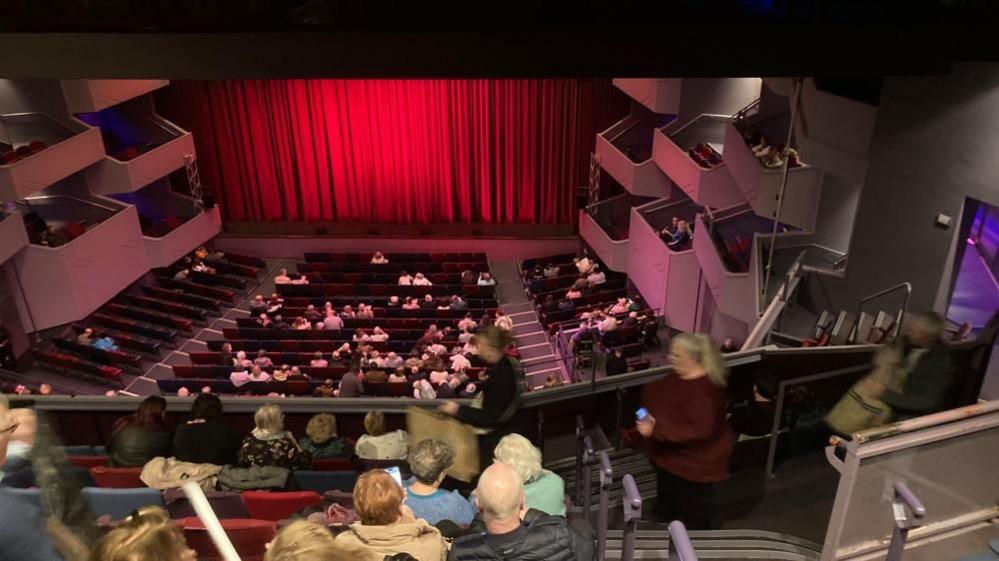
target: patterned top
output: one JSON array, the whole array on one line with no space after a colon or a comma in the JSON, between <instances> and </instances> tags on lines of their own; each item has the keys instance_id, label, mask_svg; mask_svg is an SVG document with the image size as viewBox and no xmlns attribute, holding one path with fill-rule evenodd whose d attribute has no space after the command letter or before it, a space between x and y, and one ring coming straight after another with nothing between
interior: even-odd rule
<instances>
[{"instance_id":1,"label":"patterned top","mask_svg":"<svg viewBox=\"0 0 999 561\"><path fill-rule=\"evenodd\" d=\"M308 468L312 462L309 454L301 450L287 437L264 440L259 439L251 435L244 439L240 450L238 464L243 467L270 466L290 469L297 468Z\"/></svg>"},{"instance_id":2,"label":"patterned top","mask_svg":"<svg viewBox=\"0 0 999 561\"><path fill-rule=\"evenodd\" d=\"M314 443L307 436L300 441L301 448L315 459L348 458L354 456L354 450L352 445L344 439L339 437L333 437L332 439L320 446Z\"/></svg>"}]
</instances>

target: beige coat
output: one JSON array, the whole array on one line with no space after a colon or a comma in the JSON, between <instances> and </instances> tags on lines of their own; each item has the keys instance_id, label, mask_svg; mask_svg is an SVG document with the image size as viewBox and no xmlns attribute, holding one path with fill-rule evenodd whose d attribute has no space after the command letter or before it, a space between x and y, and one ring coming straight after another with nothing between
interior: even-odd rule
<instances>
[{"instance_id":1,"label":"beige coat","mask_svg":"<svg viewBox=\"0 0 999 561\"><path fill-rule=\"evenodd\" d=\"M204 491L214 489L219 472L223 468L212 464L199 464L179 461L174 458L155 457L143 467L140 478L148 487L159 489L165 489L181 487L189 481L197 481Z\"/></svg>"},{"instance_id":2,"label":"beige coat","mask_svg":"<svg viewBox=\"0 0 999 561\"><path fill-rule=\"evenodd\" d=\"M350 525L349 528L336 537L337 542L353 551L364 552L366 556L365 560L382 561L385 556L401 553L408 553L420 561L446 561L448 549L443 537L438 530L423 519L417 519L413 522L400 522L385 526L366 526L359 522Z\"/></svg>"}]
</instances>

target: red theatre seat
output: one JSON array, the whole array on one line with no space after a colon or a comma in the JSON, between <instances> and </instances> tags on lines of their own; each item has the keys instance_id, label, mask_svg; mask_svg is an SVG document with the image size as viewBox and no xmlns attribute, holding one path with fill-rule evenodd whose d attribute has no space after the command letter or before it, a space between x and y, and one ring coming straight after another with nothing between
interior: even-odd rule
<instances>
[{"instance_id":1,"label":"red theatre seat","mask_svg":"<svg viewBox=\"0 0 999 561\"><path fill-rule=\"evenodd\" d=\"M77 467L88 469L95 467L108 467L108 457L104 456L74 456L72 455L67 458L71 464Z\"/></svg>"},{"instance_id":2,"label":"red theatre seat","mask_svg":"<svg viewBox=\"0 0 999 561\"><path fill-rule=\"evenodd\" d=\"M101 467L90 467L89 472L97 487L108 488L141 488L147 486L139 479L143 468L121 468Z\"/></svg>"},{"instance_id":3,"label":"red theatre seat","mask_svg":"<svg viewBox=\"0 0 999 561\"><path fill-rule=\"evenodd\" d=\"M303 508L310 506L321 506L322 500L320 495L313 491L291 492L248 491L243 493L243 500L251 516L255 519L274 521L286 519Z\"/></svg>"},{"instance_id":4,"label":"red theatre seat","mask_svg":"<svg viewBox=\"0 0 999 561\"><path fill-rule=\"evenodd\" d=\"M317 459L313 460L313 470L318 471L350 471L355 469L353 461L349 458L330 458L328 459Z\"/></svg>"},{"instance_id":5,"label":"red theatre seat","mask_svg":"<svg viewBox=\"0 0 999 561\"><path fill-rule=\"evenodd\" d=\"M276 534L276 524L272 521L248 519L224 519L220 522L242 561L261 561L266 551L266 544L273 540ZM198 559L209 561L222 561L223 557L219 553L200 519L193 517L178 520L177 524L183 529L184 536L189 547L196 551Z\"/></svg>"}]
</instances>

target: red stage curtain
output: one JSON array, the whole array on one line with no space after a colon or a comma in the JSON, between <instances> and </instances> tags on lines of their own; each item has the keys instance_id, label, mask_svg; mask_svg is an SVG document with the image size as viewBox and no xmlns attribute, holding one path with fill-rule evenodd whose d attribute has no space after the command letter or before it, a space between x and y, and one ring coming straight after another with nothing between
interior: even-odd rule
<instances>
[{"instance_id":1,"label":"red stage curtain","mask_svg":"<svg viewBox=\"0 0 999 561\"><path fill-rule=\"evenodd\" d=\"M214 187L227 220L364 221L399 223L572 223L576 220L575 189L587 183L588 163L595 133L624 115L627 105L606 80L271 80L175 82L156 96L160 112L195 133L202 182Z\"/></svg>"}]
</instances>

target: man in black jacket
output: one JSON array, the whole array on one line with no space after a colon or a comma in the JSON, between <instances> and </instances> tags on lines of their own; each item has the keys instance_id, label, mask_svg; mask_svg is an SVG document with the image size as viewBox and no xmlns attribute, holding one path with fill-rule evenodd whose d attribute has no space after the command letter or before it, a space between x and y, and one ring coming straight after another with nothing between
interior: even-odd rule
<instances>
[{"instance_id":1,"label":"man in black jacket","mask_svg":"<svg viewBox=\"0 0 999 561\"><path fill-rule=\"evenodd\" d=\"M455 540L448 556L448 561L592 561L595 557L593 541L581 535L561 516L550 516L535 510L527 511L524 506L524 489L520 478L512 468L506 464L494 463L482 473L476 491L476 502L481 512L486 531L473 533Z\"/></svg>"}]
</instances>

